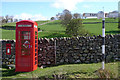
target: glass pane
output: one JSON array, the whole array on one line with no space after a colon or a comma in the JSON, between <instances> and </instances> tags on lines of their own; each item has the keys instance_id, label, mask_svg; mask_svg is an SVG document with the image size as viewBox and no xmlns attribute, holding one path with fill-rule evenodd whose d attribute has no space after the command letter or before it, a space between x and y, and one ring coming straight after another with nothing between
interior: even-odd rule
<instances>
[{"instance_id":1,"label":"glass pane","mask_svg":"<svg viewBox=\"0 0 120 80\"><path fill-rule=\"evenodd\" d=\"M37 60L37 57L35 57L35 60Z\"/></svg>"},{"instance_id":2,"label":"glass pane","mask_svg":"<svg viewBox=\"0 0 120 80\"><path fill-rule=\"evenodd\" d=\"M37 43L37 40L35 40L35 43Z\"/></svg>"},{"instance_id":3,"label":"glass pane","mask_svg":"<svg viewBox=\"0 0 120 80\"><path fill-rule=\"evenodd\" d=\"M21 55L30 55L30 47L31 49L30 40L30 31L22 31L21 34L21 39L22 37L21 42Z\"/></svg>"},{"instance_id":4,"label":"glass pane","mask_svg":"<svg viewBox=\"0 0 120 80\"><path fill-rule=\"evenodd\" d=\"M37 32L35 30L35 35L37 35Z\"/></svg>"},{"instance_id":5,"label":"glass pane","mask_svg":"<svg viewBox=\"0 0 120 80\"><path fill-rule=\"evenodd\" d=\"M37 56L37 53L35 53L35 56Z\"/></svg>"},{"instance_id":6,"label":"glass pane","mask_svg":"<svg viewBox=\"0 0 120 80\"><path fill-rule=\"evenodd\" d=\"M22 39L30 39L30 31L22 31Z\"/></svg>"},{"instance_id":7,"label":"glass pane","mask_svg":"<svg viewBox=\"0 0 120 80\"><path fill-rule=\"evenodd\" d=\"M37 47L36 43L35 45L35 49Z\"/></svg>"},{"instance_id":8,"label":"glass pane","mask_svg":"<svg viewBox=\"0 0 120 80\"><path fill-rule=\"evenodd\" d=\"M35 39L37 39L37 36L35 36Z\"/></svg>"},{"instance_id":9,"label":"glass pane","mask_svg":"<svg viewBox=\"0 0 120 80\"><path fill-rule=\"evenodd\" d=\"M35 52L37 52L37 49L35 49Z\"/></svg>"}]
</instances>

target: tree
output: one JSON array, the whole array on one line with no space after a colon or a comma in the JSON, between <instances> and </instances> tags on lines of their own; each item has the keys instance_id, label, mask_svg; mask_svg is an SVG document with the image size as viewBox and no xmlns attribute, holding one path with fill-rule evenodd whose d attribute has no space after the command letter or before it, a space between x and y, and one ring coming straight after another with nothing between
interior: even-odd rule
<instances>
[{"instance_id":1,"label":"tree","mask_svg":"<svg viewBox=\"0 0 120 80\"><path fill-rule=\"evenodd\" d=\"M8 21L13 22L13 16L5 15L7 16L1 16L1 22L4 23L8 23Z\"/></svg>"},{"instance_id":2,"label":"tree","mask_svg":"<svg viewBox=\"0 0 120 80\"><path fill-rule=\"evenodd\" d=\"M72 13L68 10L66 9L64 10L63 11L63 15L67 14L71 14Z\"/></svg>"},{"instance_id":3,"label":"tree","mask_svg":"<svg viewBox=\"0 0 120 80\"><path fill-rule=\"evenodd\" d=\"M57 15L56 13L56 17L59 21L61 18L62 13L58 13Z\"/></svg>"},{"instance_id":4,"label":"tree","mask_svg":"<svg viewBox=\"0 0 120 80\"><path fill-rule=\"evenodd\" d=\"M2 15L2 23L6 23L6 21L4 17Z\"/></svg>"},{"instance_id":5,"label":"tree","mask_svg":"<svg viewBox=\"0 0 120 80\"><path fill-rule=\"evenodd\" d=\"M118 15L118 27L120 30L120 12Z\"/></svg>"},{"instance_id":6,"label":"tree","mask_svg":"<svg viewBox=\"0 0 120 80\"><path fill-rule=\"evenodd\" d=\"M66 9L62 12L64 13L60 16L62 16L62 20L61 18L62 22L61 20L62 25L66 27L71 19L72 19L72 15L70 11Z\"/></svg>"},{"instance_id":7,"label":"tree","mask_svg":"<svg viewBox=\"0 0 120 80\"><path fill-rule=\"evenodd\" d=\"M78 19L81 18L79 13L74 13L73 16L74 19Z\"/></svg>"},{"instance_id":8,"label":"tree","mask_svg":"<svg viewBox=\"0 0 120 80\"><path fill-rule=\"evenodd\" d=\"M83 26L82 25L82 19L74 19L70 20L70 21L66 28L66 34L74 36L78 36L80 34L80 30L81 31Z\"/></svg>"},{"instance_id":9,"label":"tree","mask_svg":"<svg viewBox=\"0 0 120 80\"><path fill-rule=\"evenodd\" d=\"M13 16L9 16L11 17L9 18L12 23L13 21Z\"/></svg>"},{"instance_id":10,"label":"tree","mask_svg":"<svg viewBox=\"0 0 120 80\"><path fill-rule=\"evenodd\" d=\"M9 19L10 19L8 15L6 15L5 17L5 21L7 24Z\"/></svg>"},{"instance_id":11,"label":"tree","mask_svg":"<svg viewBox=\"0 0 120 80\"><path fill-rule=\"evenodd\" d=\"M18 19L14 19L14 22L18 22Z\"/></svg>"},{"instance_id":12,"label":"tree","mask_svg":"<svg viewBox=\"0 0 120 80\"><path fill-rule=\"evenodd\" d=\"M51 17L51 20L55 20L55 17Z\"/></svg>"},{"instance_id":13,"label":"tree","mask_svg":"<svg viewBox=\"0 0 120 80\"><path fill-rule=\"evenodd\" d=\"M29 17L28 20L31 20Z\"/></svg>"},{"instance_id":14,"label":"tree","mask_svg":"<svg viewBox=\"0 0 120 80\"><path fill-rule=\"evenodd\" d=\"M64 15L60 15L59 18L59 20L64 20Z\"/></svg>"},{"instance_id":15,"label":"tree","mask_svg":"<svg viewBox=\"0 0 120 80\"><path fill-rule=\"evenodd\" d=\"M0 16L0 21L2 21L2 16Z\"/></svg>"}]
</instances>

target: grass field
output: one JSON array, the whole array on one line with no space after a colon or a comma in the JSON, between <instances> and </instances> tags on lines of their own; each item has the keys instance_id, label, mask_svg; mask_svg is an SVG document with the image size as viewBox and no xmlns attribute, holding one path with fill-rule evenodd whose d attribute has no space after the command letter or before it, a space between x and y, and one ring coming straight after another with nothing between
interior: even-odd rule
<instances>
[{"instance_id":1,"label":"grass field","mask_svg":"<svg viewBox=\"0 0 120 80\"><path fill-rule=\"evenodd\" d=\"M62 37L69 37L69 35L66 35L65 32L65 28L63 27L61 27L60 21L53 21L55 22L51 22L44 25L40 25L37 27L44 31L40 32L39 31L38 37L42 38L46 37L47 38ZM15 39L15 23L8 23L3 25L5 26L3 27L7 27L7 29L2 29L2 39ZM101 35L102 33L102 23L97 23L99 24L83 24L85 30L86 30L93 35ZM106 34L118 34L120 33L120 29L116 28L118 27L118 23L106 23L105 26L106 30ZM85 19L84 18L83 23L86 22L102 22L102 19ZM118 22L118 19L112 19L108 18L107 20L106 18L106 22ZM47 21L37 21L38 24L44 23L45 22L49 22ZM10 27L14 30L8 30L8 27ZM1 32L1 28L0 30Z\"/></svg>"},{"instance_id":2,"label":"grass field","mask_svg":"<svg viewBox=\"0 0 120 80\"><path fill-rule=\"evenodd\" d=\"M84 24L84 29L93 34L94 35L102 35L102 23L97 23L99 24ZM120 29L118 29L118 23L105 23L105 31L106 29L105 33L108 34L119 34L120 33ZM83 22L102 22L102 19L85 19L87 20L83 20ZM118 19L114 19L106 18L106 20L104 21L109 22L118 22Z\"/></svg>"},{"instance_id":3,"label":"grass field","mask_svg":"<svg viewBox=\"0 0 120 80\"><path fill-rule=\"evenodd\" d=\"M3 76L1 77L6 78L46 78L44 77L49 78L54 78L53 76L57 75L62 76L64 76L68 78L99 78L98 75L97 70L101 68L101 63L95 63L91 64L69 64L56 66L44 68L43 69L38 67L38 69L32 72L15 72L15 69L12 69L10 70L6 68L2 68L2 74ZM110 71L110 74L111 72L113 76L109 77L112 78L117 78L118 76L118 62L113 62L115 63L111 62L113 63L107 63L105 67L106 67L106 69Z\"/></svg>"}]
</instances>

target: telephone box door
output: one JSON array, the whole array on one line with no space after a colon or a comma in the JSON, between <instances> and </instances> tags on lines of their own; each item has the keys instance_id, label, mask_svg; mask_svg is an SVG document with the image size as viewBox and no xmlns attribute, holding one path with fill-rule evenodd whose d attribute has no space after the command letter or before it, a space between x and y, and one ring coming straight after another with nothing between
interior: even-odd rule
<instances>
[{"instance_id":1,"label":"telephone box door","mask_svg":"<svg viewBox=\"0 0 120 80\"><path fill-rule=\"evenodd\" d=\"M31 50L32 46L32 41L31 34L32 36L31 31L26 30L22 31L22 30L18 32L18 36L19 40L18 38L20 45L20 47L18 48L20 48L18 52L19 54L18 58L17 56L18 60L18 65L20 70L21 68L22 72L23 70L30 71L32 67L31 64L31 58L32 48Z\"/></svg>"}]
</instances>

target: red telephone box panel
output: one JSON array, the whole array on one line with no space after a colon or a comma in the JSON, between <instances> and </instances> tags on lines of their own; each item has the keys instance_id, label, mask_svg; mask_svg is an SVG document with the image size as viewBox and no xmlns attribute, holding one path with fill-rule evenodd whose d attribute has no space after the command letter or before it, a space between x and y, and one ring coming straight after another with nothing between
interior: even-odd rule
<instances>
[{"instance_id":1,"label":"red telephone box panel","mask_svg":"<svg viewBox=\"0 0 120 80\"><path fill-rule=\"evenodd\" d=\"M11 55L11 45L12 44L8 43L6 45L6 55Z\"/></svg>"},{"instance_id":2,"label":"red telephone box panel","mask_svg":"<svg viewBox=\"0 0 120 80\"><path fill-rule=\"evenodd\" d=\"M17 22L16 25L16 65L15 63L16 67L16 71L19 72L27 72L32 71L37 69L38 59L37 57L38 53L38 34L37 25L38 27L37 23L29 20L22 20L24 21Z\"/></svg>"}]
</instances>

